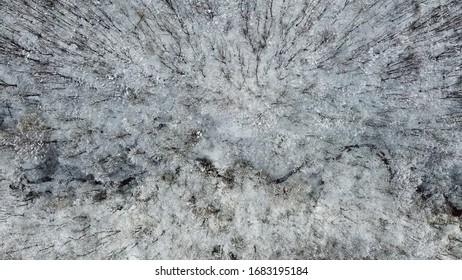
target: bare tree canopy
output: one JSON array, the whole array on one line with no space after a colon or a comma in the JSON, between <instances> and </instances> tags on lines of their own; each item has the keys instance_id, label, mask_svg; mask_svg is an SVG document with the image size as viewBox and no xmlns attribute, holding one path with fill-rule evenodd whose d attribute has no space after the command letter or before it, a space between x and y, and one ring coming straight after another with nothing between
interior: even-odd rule
<instances>
[{"instance_id":1,"label":"bare tree canopy","mask_svg":"<svg viewBox=\"0 0 462 280\"><path fill-rule=\"evenodd\" d=\"M462 2L457 0L424 1L406 0L260 0L256 1L192 0L77 1L73 0L0 1L0 259L417 259L462 259Z\"/></svg>"}]
</instances>

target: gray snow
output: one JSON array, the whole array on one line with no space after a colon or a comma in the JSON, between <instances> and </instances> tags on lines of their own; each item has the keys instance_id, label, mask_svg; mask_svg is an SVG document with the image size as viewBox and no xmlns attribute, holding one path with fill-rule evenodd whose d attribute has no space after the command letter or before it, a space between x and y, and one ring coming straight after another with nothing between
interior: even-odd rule
<instances>
[{"instance_id":1,"label":"gray snow","mask_svg":"<svg viewBox=\"0 0 462 280\"><path fill-rule=\"evenodd\" d=\"M255 1L194 0L78 1L70 0L0 1L0 259L462 259L462 2L454 0L424 1L407 0Z\"/></svg>"}]
</instances>

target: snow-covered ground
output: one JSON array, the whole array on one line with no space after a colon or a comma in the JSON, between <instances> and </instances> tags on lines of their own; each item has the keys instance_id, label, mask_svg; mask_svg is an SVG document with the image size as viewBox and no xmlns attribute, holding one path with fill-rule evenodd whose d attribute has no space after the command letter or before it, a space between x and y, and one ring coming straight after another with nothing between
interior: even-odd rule
<instances>
[{"instance_id":1,"label":"snow-covered ground","mask_svg":"<svg viewBox=\"0 0 462 280\"><path fill-rule=\"evenodd\" d=\"M62 0L0 1L0 259L348 259L462 259L462 2L454 0L425 1L403 0L259 1L189 0L84 1Z\"/></svg>"}]
</instances>

